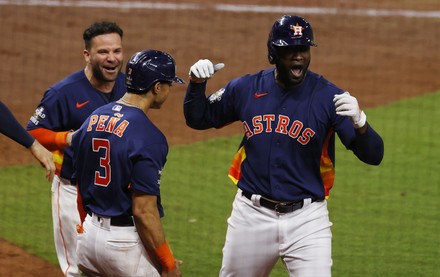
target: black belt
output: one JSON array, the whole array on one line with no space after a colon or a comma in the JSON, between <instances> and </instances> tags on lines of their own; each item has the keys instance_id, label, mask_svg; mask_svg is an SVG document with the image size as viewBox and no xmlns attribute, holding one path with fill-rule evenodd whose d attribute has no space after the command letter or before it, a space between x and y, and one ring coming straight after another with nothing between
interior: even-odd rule
<instances>
[{"instance_id":1,"label":"black belt","mask_svg":"<svg viewBox=\"0 0 440 277\"><path fill-rule=\"evenodd\" d=\"M117 216L113 217L110 217L110 225L113 226L123 227L134 226L134 221L132 216ZM95 214L98 218L98 219L102 218L106 218ZM91 215L93 214L89 213L90 216L93 216Z\"/></svg>"},{"instance_id":2,"label":"black belt","mask_svg":"<svg viewBox=\"0 0 440 277\"><path fill-rule=\"evenodd\" d=\"M303 200L292 202L285 202L275 201L261 196L260 200L259 201L260 205L266 208L276 211L276 212L284 214L285 213L289 213L302 208L304 203L304 201ZM249 199L250 200L252 200L252 196L253 194L248 192L242 191L242 195Z\"/></svg>"}]
</instances>

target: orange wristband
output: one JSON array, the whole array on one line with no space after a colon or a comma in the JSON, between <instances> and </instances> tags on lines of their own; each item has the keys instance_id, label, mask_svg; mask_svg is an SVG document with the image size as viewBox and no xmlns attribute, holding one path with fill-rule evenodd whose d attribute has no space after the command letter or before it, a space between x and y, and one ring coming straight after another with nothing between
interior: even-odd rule
<instances>
[{"instance_id":1,"label":"orange wristband","mask_svg":"<svg viewBox=\"0 0 440 277\"><path fill-rule=\"evenodd\" d=\"M165 272L170 272L175 268L176 264L175 260L172 253L167 241L164 242L164 243L155 249L155 252Z\"/></svg>"}]
</instances>

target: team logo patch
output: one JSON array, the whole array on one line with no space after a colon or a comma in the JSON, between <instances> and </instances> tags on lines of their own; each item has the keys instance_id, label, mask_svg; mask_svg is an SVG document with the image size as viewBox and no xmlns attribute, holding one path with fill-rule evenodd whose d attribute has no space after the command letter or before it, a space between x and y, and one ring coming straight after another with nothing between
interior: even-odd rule
<instances>
[{"instance_id":1,"label":"team logo patch","mask_svg":"<svg viewBox=\"0 0 440 277\"><path fill-rule=\"evenodd\" d=\"M292 25L291 24L290 29L294 31L294 32L293 36L296 37L302 37L303 33L302 35L302 30L304 30L304 28L297 23L296 26Z\"/></svg>"},{"instance_id":2,"label":"team logo patch","mask_svg":"<svg viewBox=\"0 0 440 277\"><path fill-rule=\"evenodd\" d=\"M211 104L215 102L217 102L221 100L222 94L226 91L224 90L226 89L222 88L220 89L216 92L210 95L208 99Z\"/></svg>"},{"instance_id":3,"label":"team logo patch","mask_svg":"<svg viewBox=\"0 0 440 277\"><path fill-rule=\"evenodd\" d=\"M112 108L113 111L120 112L122 108L122 106L120 105L114 105Z\"/></svg>"},{"instance_id":4,"label":"team logo patch","mask_svg":"<svg viewBox=\"0 0 440 277\"><path fill-rule=\"evenodd\" d=\"M42 106L38 107L37 108L33 116L31 116L30 121L36 125L40 124L38 123L45 119L46 116L44 112L44 107Z\"/></svg>"}]
</instances>

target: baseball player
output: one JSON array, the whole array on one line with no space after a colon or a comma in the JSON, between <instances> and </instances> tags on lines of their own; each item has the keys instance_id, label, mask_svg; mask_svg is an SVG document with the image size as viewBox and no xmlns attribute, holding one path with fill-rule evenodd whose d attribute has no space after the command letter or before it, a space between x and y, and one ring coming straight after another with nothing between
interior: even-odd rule
<instances>
[{"instance_id":1,"label":"baseball player","mask_svg":"<svg viewBox=\"0 0 440 277\"><path fill-rule=\"evenodd\" d=\"M332 235L326 200L334 181L335 149L335 133L337 133L342 143L362 161L372 165L379 165L383 157L384 146L381 138L366 121L366 115L360 108L355 98L320 75L308 70L311 57L310 47L317 47L310 23L300 16L281 16L273 25L267 41L269 62L276 66L234 79L215 93L205 98L206 81L224 64L215 65L207 59L198 60L190 69L190 81L184 103L184 112L187 125L195 129L219 128L235 121L241 121L244 129L244 137L232 162L229 175L238 187L231 214L229 218L220 276L268 276L280 257L290 276L331 276L331 243Z\"/></svg>"},{"instance_id":2,"label":"baseball player","mask_svg":"<svg viewBox=\"0 0 440 277\"><path fill-rule=\"evenodd\" d=\"M143 50L133 55L127 65L125 82L127 89L126 94L117 102L108 104L94 111L74 136L73 141L75 174L78 186L81 206L84 211L81 218L85 217L83 232L79 234L77 248L79 269L88 276L180 276L179 264L174 258L166 239L160 220L164 213L161 203L160 188L160 179L168 153L168 144L164 135L153 123L148 116L149 109L160 109L170 93L172 83L184 84L184 81L175 75L175 60L167 53L155 50Z\"/></svg>"},{"instance_id":3,"label":"baseball player","mask_svg":"<svg viewBox=\"0 0 440 277\"><path fill-rule=\"evenodd\" d=\"M120 71L123 64L123 55L122 42L123 30L114 22L98 22L93 24L84 31L83 36L85 47L83 54L86 64L85 68L74 73L50 87L45 93L41 101L27 125L29 132L47 148L53 152L56 166L56 175L52 183L52 211L54 234L54 238L59 264L65 276L78 276L78 271L76 263L76 227L80 222L76 201L77 195L77 188L69 182L72 175L72 150L70 146L73 131L77 130L92 111L101 106L122 97L125 92L124 77Z\"/></svg>"},{"instance_id":4,"label":"baseball player","mask_svg":"<svg viewBox=\"0 0 440 277\"><path fill-rule=\"evenodd\" d=\"M52 157L52 153L45 148L23 128L11 112L4 103L0 101L0 113L2 116L2 121L0 125L0 132L28 149L31 153L40 163L46 170L46 177L48 181L52 181L55 171L55 165Z\"/></svg>"}]
</instances>

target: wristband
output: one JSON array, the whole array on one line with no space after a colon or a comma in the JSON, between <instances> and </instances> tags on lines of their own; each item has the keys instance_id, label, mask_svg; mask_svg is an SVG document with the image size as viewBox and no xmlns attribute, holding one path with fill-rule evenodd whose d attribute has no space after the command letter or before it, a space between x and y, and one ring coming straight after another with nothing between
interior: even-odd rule
<instances>
[{"instance_id":1,"label":"wristband","mask_svg":"<svg viewBox=\"0 0 440 277\"><path fill-rule=\"evenodd\" d=\"M164 242L164 243L155 249L155 252L161 264L164 271L166 272L170 272L175 269L176 263L172 253L167 241Z\"/></svg>"}]
</instances>

